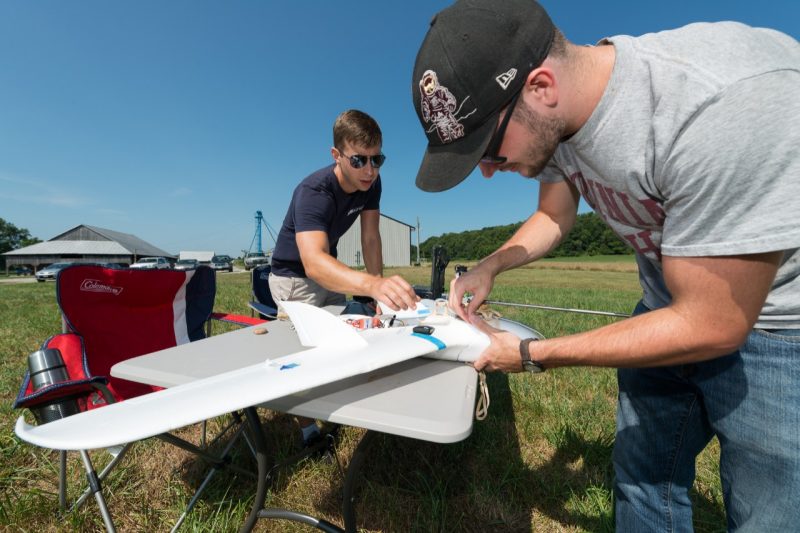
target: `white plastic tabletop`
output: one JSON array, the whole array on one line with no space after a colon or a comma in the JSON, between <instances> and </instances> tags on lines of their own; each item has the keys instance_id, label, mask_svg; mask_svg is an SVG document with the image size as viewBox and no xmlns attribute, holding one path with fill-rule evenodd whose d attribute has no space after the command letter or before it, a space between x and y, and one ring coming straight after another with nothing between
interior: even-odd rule
<instances>
[{"instance_id":1,"label":"white plastic tabletop","mask_svg":"<svg viewBox=\"0 0 800 533\"><path fill-rule=\"evenodd\" d=\"M419 358L268 402L263 407L278 411L439 443L457 442L471 435L477 385L477 374L471 366L447 361ZM288 321L281 320L233 331L128 360L117 364L110 371L114 377L165 387L170 387L233 370L304 349ZM266 328L268 333L259 335L254 332L259 328Z\"/></svg>"}]
</instances>

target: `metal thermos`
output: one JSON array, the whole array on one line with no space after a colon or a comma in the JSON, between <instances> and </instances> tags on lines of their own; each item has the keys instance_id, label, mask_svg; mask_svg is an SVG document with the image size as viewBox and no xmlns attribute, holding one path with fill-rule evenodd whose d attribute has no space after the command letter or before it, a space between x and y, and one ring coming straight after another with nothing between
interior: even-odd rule
<instances>
[{"instance_id":1,"label":"metal thermos","mask_svg":"<svg viewBox=\"0 0 800 533\"><path fill-rule=\"evenodd\" d=\"M60 350L53 348L37 350L29 355L28 362L32 386L35 391L52 384L67 381L69 377ZM40 425L79 413L78 403L72 398L56 400L45 404L39 405L31 409Z\"/></svg>"}]
</instances>

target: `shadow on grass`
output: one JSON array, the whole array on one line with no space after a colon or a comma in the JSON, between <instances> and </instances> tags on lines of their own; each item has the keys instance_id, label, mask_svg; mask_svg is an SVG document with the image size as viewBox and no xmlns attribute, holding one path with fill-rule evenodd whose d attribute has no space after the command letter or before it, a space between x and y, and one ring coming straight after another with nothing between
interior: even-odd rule
<instances>
[{"instance_id":1,"label":"shadow on grass","mask_svg":"<svg viewBox=\"0 0 800 533\"><path fill-rule=\"evenodd\" d=\"M572 530L594 532L613 532L614 528L611 496L613 488L612 437L586 439L579 429L565 424L552 436L545 463L535 459L544 452L531 449L518 434L508 377L502 374L488 374L487 379L492 396L488 419L475 423L473 435L458 444L438 444L381 434L373 441L357 482L355 508L358 528L365 531L476 532L511 532ZM234 502L234 506L249 508L255 491L255 480L222 470L201 499L212 508L222 500ZM343 478L331 467L321 473L328 476L319 492L301 495L310 498L311 513L344 527L341 511ZM291 416L274 414L264 425L270 447L278 461L297 450L297 425ZM319 466L301 462L288 466L273 478L270 491L284 501L311 477L320 474ZM718 505L708 497L693 492L696 530L708 532L724 530L724 515ZM192 490L199 485L208 467L202 460L192 457L185 462L184 481ZM255 465L243 440L234 452L236 464ZM349 428L349 435L358 437L360 430ZM343 460L348 461L351 455L344 451ZM202 523L202 514L195 519ZM280 527L274 524L259 527Z\"/></svg>"},{"instance_id":2,"label":"shadow on grass","mask_svg":"<svg viewBox=\"0 0 800 533\"><path fill-rule=\"evenodd\" d=\"M519 446L524 440L518 435L507 375L491 374L486 377L493 395L488 419L476 423L472 436L460 443L443 445L383 435L374 442L363 469L356 504L358 527L368 531L424 531L505 532L578 530L592 532L614 532L612 462L613 436L586 439L580 429L564 425L555 437L555 450L542 465L533 458L538 451ZM724 524L724 518L713 501L694 493L696 515L705 517L694 522L699 531L716 531L714 524Z\"/></svg>"},{"instance_id":3,"label":"shadow on grass","mask_svg":"<svg viewBox=\"0 0 800 533\"><path fill-rule=\"evenodd\" d=\"M272 506L271 497L277 494L280 499L287 491L291 491L298 476L302 477L303 469L308 466L307 461L317 461L308 457L297 457L301 452L299 427L293 416L280 413L270 412L265 416L261 413L262 430L266 439L268 451L268 490L266 507ZM206 508L213 510L223 501L228 502L229 507L240 509L241 520L235 524L235 530L243 522L252 505L257 486L257 480L255 476L257 469L256 461L247 441L242 437L232 449L228 459L231 463L252 472L252 477L227 469L220 469L206 488L200 498ZM190 495L199 487L210 470L209 463L194 455L190 455L180 465L181 477ZM337 513L341 507L341 500L334 492L321 498L308 502L318 509L328 513ZM331 482L341 477L335 472L336 464L328 464L327 468L331 471ZM198 509L199 516L189 518L199 524L203 523L203 511ZM329 430L332 425L324 423L323 430ZM221 448L227 443L223 441L217 448ZM326 463L319 463L315 468Z\"/></svg>"},{"instance_id":4,"label":"shadow on grass","mask_svg":"<svg viewBox=\"0 0 800 533\"><path fill-rule=\"evenodd\" d=\"M536 510L563 526L571 526L584 531L599 532L613 532L614 528L610 500L613 482L613 473L611 463L613 444L612 439L602 438L588 440L570 427L565 427L560 431L557 448L551 458L543 465L528 471L531 483L535 486Z\"/></svg>"},{"instance_id":5,"label":"shadow on grass","mask_svg":"<svg viewBox=\"0 0 800 533\"><path fill-rule=\"evenodd\" d=\"M374 441L363 468L356 506L358 527L366 530L401 531L530 531L529 506L516 496L517 475L522 467L507 375L491 374L486 378L491 392L489 415L485 421L475 423L472 436L461 442L452 444L438 444L386 435L382 435Z\"/></svg>"},{"instance_id":6,"label":"shadow on grass","mask_svg":"<svg viewBox=\"0 0 800 533\"><path fill-rule=\"evenodd\" d=\"M356 505L358 527L366 530L401 531L530 531L532 506L530 495L530 474L522 460L507 375L490 373L486 378L491 392L491 403L488 419L475 423L473 433L467 440L453 444L437 444L385 435L381 435L374 441L362 470Z\"/></svg>"}]
</instances>

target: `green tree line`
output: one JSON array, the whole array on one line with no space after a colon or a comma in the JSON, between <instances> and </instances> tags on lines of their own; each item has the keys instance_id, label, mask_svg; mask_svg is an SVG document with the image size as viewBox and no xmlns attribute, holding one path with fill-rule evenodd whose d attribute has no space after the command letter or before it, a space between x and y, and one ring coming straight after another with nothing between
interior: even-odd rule
<instances>
[{"instance_id":1,"label":"green tree line","mask_svg":"<svg viewBox=\"0 0 800 533\"><path fill-rule=\"evenodd\" d=\"M573 228L563 241L546 257L567 257L593 255L617 255L632 254L633 252L594 212L579 214ZM489 227L457 233L446 233L440 236L430 237L420 244L421 256L430 260L433 247L438 245L445 247L451 259L478 260L493 252L513 235L521 226L523 222L519 223ZM412 258L416 257L416 250L412 250Z\"/></svg>"},{"instance_id":2,"label":"green tree line","mask_svg":"<svg viewBox=\"0 0 800 533\"><path fill-rule=\"evenodd\" d=\"M15 225L0 218L0 254L13 250L41 242L38 238L32 237L27 229L15 227ZM4 256L0 255L0 268L5 269L5 261Z\"/></svg>"}]
</instances>

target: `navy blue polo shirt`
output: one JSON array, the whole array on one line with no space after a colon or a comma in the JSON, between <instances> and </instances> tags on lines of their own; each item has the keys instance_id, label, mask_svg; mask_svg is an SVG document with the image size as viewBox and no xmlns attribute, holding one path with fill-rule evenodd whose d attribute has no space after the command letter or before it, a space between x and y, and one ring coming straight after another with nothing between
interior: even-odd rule
<instances>
[{"instance_id":1,"label":"navy blue polo shirt","mask_svg":"<svg viewBox=\"0 0 800 533\"><path fill-rule=\"evenodd\" d=\"M280 230L272 257L272 272L276 275L287 277L306 277L296 242L296 233L306 231L323 231L327 233L330 253L336 259L338 240L351 226L363 210L378 210L382 189L379 175L367 192L358 191L348 194L341 187L334 172L333 164L313 173L307 177L295 188L291 202Z\"/></svg>"}]
</instances>

